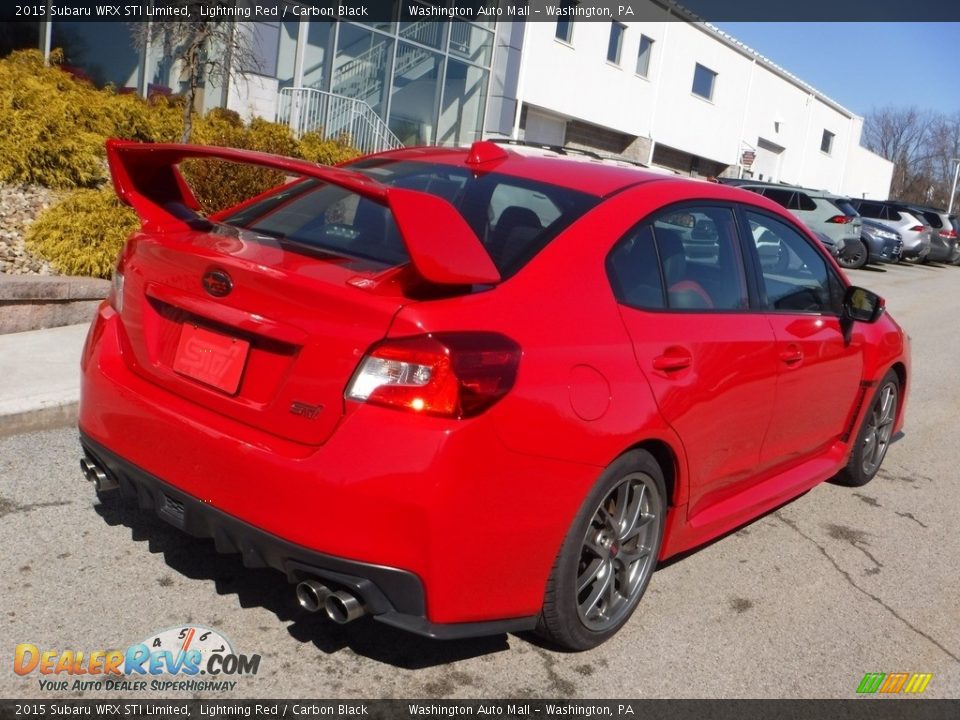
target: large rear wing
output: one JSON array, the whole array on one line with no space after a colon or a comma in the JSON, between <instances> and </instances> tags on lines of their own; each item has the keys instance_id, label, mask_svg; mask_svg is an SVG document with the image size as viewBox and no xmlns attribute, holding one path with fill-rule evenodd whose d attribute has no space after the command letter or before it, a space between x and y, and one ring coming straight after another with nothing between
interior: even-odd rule
<instances>
[{"instance_id":1,"label":"large rear wing","mask_svg":"<svg viewBox=\"0 0 960 720\"><path fill-rule=\"evenodd\" d=\"M316 179L336 185L390 208L415 270L424 279L437 285L497 284L501 277L485 248L460 213L447 200L428 193L387 186L363 174L348 169L317 165L309 162L266 153L228 148L179 144L153 144L109 139L105 145L115 190L120 200L137 211L145 232L160 233L188 230L199 217L200 206L177 167L183 160L205 158L266 167L292 175Z\"/></svg>"}]
</instances>

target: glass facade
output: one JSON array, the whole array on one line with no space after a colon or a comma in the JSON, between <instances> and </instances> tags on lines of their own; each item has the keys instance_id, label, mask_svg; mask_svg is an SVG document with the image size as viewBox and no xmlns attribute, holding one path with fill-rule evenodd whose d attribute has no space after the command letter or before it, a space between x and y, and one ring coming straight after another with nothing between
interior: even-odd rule
<instances>
[{"instance_id":1,"label":"glass facade","mask_svg":"<svg viewBox=\"0 0 960 720\"><path fill-rule=\"evenodd\" d=\"M259 87L274 88L279 103L281 91L287 88L310 88L365 102L404 144L468 144L481 137L494 49L496 22L423 19L410 10L414 6L447 6L447 0L394 1L392 19L372 22L280 21L246 24L240 32L248 32L257 61L244 69L266 80ZM175 50L154 38L145 53L137 48L129 27L120 23L76 23L52 22L52 46L66 49L66 64L98 85L109 84L146 95L155 93L176 94L184 89ZM206 82L199 101L204 110L227 103L229 93ZM0 37L7 45L35 44L39 22L27 39ZM269 105L269 97L260 92L258 110L263 115Z\"/></svg>"},{"instance_id":2,"label":"glass facade","mask_svg":"<svg viewBox=\"0 0 960 720\"><path fill-rule=\"evenodd\" d=\"M388 125L393 133L406 145L437 144L468 144L481 136L494 43L494 23L418 21L409 15L409 6L405 4L399 11L396 23L312 23L332 27L334 52L329 83L320 83L304 74L303 86L330 90L335 93L366 101ZM432 4L425 0L413 0L422 5Z\"/></svg>"}]
</instances>

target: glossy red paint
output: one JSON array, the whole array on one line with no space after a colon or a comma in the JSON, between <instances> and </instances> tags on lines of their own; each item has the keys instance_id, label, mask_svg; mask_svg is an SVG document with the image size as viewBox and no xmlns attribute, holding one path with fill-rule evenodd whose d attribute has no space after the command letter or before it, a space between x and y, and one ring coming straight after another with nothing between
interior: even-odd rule
<instances>
[{"instance_id":1,"label":"glossy red paint","mask_svg":"<svg viewBox=\"0 0 960 720\"><path fill-rule=\"evenodd\" d=\"M722 185L675 179L606 164L527 155L502 148L400 150L377 157L452 165L488 162L499 173L588 191L603 199L550 242L521 271L503 280L475 235L448 203L420 192L394 190L350 169L329 169L240 151L112 143L108 147L117 192L137 209L145 223L125 249L123 313L104 302L84 347L80 427L85 436L193 498L298 546L340 558L406 570L422 582L430 623L451 624L536 616L542 605L547 578L573 517L602 470L631 447L650 447L663 462L671 499L661 558L701 545L835 475L851 454L850 434L867 412L861 397L893 367L903 380L896 431L902 427L910 370L906 337L890 316L844 331L837 316L751 312L650 312L619 305L611 289L604 264L613 245L643 218L672 203L703 200L749 206L774 214L817 243L784 209L758 195ZM478 290L417 296L403 269L370 270L340 256L317 257L251 239L228 227L210 231L162 218L159 200L176 196L189 206L174 166L181 158L202 156L261 164L340 185L392 208L421 280L489 285ZM383 341L430 333L494 333L518 345L522 354L510 391L474 417L455 419L346 399L345 392L366 354ZM249 358L235 395L177 374L172 364L183 326L191 321L250 343ZM205 294L200 279L213 267L229 273L235 287L224 299ZM322 408L313 418L289 411L298 402Z\"/></svg>"},{"instance_id":2,"label":"glossy red paint","mask_svg":"<svg viewBox=\"0 0 960 720\"><path fill-rule=\"evenodd\" d=\"M138 212L145 232L162 233L190 230L191 221L175 209L182 206L189 210L198 210L200 206L176 165L185 160L202 158L259 165L291 174L330 182L391 208L415 268L428 281L439 284L495 283L501 278L483 247L463 219L449 203L440 197L417 191L386 187L367 176L347 169L321 166L308 162L265 153L227 148L170 144L148 144L110 139L105 146L117 196Z\"/></svg>"}]
</instances>

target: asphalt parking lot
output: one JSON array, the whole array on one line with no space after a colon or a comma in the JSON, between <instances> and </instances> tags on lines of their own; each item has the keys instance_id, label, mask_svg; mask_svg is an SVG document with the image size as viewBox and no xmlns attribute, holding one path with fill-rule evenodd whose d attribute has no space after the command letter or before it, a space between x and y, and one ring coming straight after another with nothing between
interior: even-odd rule
<instances>
[{"instance_id":1,"label":"asphalt parking lot","mask_svg":"<svg viewBox=\"0 0 960 720\"><path fill-rule=\"evenodd\" d=\"M885 266L849 273L854 282L885 295L890 311L912 337L914 372L905 434L892 446L878 478L861 489L826 484L736 532L658 570L638 611L625 629L602 647L579 655L553 652L527 636L503 636L445 643L424 640L364 619L343 627L301 611L285 578L274 571L244 569L236 556L217 555L211 542L191 539L132 506L117 501L98 502L78 470L79 446L73 428L21 435L0 439L0 609L0 695L7 698L76 697L76 692L41 692L36 674L21 678L11 669L14 645L29 642L46 649L94 651L131 645L163 628L192 623L219 629L240 652L262 654L259 674L240 679L229 697L427 698L502 697L853 697L864 672L933 672L925 696L960 698L960 538L956 517L960 502L960 449L955 428L960 417L960 329L954 317L960 305L960 267ZM87 697L144 696L138 693L94 692Z\"/></svg>"}]
</instances>

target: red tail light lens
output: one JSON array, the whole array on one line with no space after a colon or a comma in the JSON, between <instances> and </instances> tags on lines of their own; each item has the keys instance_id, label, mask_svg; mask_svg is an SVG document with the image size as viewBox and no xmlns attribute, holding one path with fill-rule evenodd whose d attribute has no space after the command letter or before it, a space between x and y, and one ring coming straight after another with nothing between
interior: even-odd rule
<instances>
[{"instance_id":1,"label":"red tail light lens","mask_svg":"<svg viewBox=\"0 0 960 720\"><path fill-rule=\"evenodd\" d=\"M950 230L948 231L941 231L939 236L949 239L955 239L959 236L955 230Z\"/></svg>"},{"instance_id":2,"label":"red tail light lens","mask_svg":"<svg viewBox=\"0 0 960 720\"><path fill-rule=\"evenodd\" d=\"M460 418L474 416L487 409L505 395L513 387L522 351L514 341L496 333L464 332L417 336L383 341L371 348L361 362L345 392L348 399L433 415Z\"/></svg>"},{"instance_id":3,"label":"red tail light lens","mask_svg":"<svg viewBox=\"0 0 960 720\"><path fill-rule=\"evenodd\" d=\"M847 224L853 222L856 216L840 215L836 215L825 221L829 223L840 224Z\"/></svg>"},{"instance_id":4,"label":"red tail light lens","mask_svg":"<svg viewBox=\"0 0 960 720\"><path fill-rule=\"evenodd\" d=\"M921 225L917 225L910 228L911 233L912 232L923 232L925 229L925 227Z\"/></svg>"}]
</instances>

